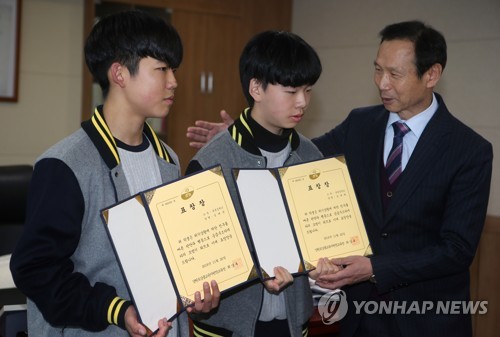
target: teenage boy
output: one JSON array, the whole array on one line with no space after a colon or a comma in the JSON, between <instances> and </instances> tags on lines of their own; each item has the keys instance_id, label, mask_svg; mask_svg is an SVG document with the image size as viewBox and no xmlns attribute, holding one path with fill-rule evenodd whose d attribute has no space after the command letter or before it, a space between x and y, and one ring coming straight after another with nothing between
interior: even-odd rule
<instances>
[{"instance_id":1,"label":"teenage boy","mask_svg":"<svg viewBox=\"0 0 500 337\"><path fill-rule=\"evenodd\" d=\"M186 173L192 173L216 164L221 164L233 196L237 197L236 190L231 175L231 168L270 168L295 164L322 158L321 153L311 142L293 129L303 117L310 100L312 87L320 76L322 69L319 58L314 50L301 37L287 32L267 31L257 35L248 42L240 58L240 78L243 90L249 105L227 131L220 134L196 154L188 166ZM290 336L297 337L307 335L307 323L312 311L312 298L307 275L294 278L285 268L275 267L276 278L263 284L259 282L222 297L218 310L208 314L192 314L196 336L232 336L236 337L271 336ZM242 211L238 208L239 216L242 217Z\"/></svg>"},{"instance_id":2,"label":"teenage boy","mask_svg":"<svg viewBox=\"0 0 500 337\"><path fill-rule=\"evenodd\" d=\"M161 142L145 120L151 117L166 117L172 104L177 83L174 74L182 59L182 43L175 29L160 19L138 11L127 11L104 18L96 24L86 42L85 56L88 67L100 85L104 96L104 104L97 107L91 119L82 123L80 129L51 148L40 157L35 165L27 208L27 217L24 234L12 255L11 268L16 285L28 298L28 334L35 336L145 336L147 330L139 322L118 263L100 217L100 210L145 189L179 178L180 172L177 155L165 143ZM204 285L204 303L197 293L194 311L206 312L217 306L219 294L216 283ZM186 314L173 324L174 336L186 331ZM158 323L158 336L165 336L171 324L162 319Z\"/></svg>"}]
</instances>

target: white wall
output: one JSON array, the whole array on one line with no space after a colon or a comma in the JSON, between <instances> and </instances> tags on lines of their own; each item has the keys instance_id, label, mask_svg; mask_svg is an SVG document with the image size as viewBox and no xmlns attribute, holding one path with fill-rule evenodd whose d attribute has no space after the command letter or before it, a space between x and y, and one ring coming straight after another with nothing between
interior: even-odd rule
<instances>
[{"instance_id":1,"label":"white wall","mask_svg":"<svg viewBox=\"0 0 500 337\"><path fill-rule=\"evenodd\" d=\"M324 72L314 90L313 103L300 127L301 131L309 136L319 135L341 122L353 107L380 103L372 79L373 63L378 43L378 33L386 24L411 19L421 19L432 25L444 34L448 42L448 64L438 90L444 97L451 112L493 143L496 155L493 168L500 166L500 115L497 101L500 91L500 0L416 0L294 0L293 31L302 36L317 49L323 62ZM80 117L83 49L83 0L23 0L21 34L19 103L0 103L0 165L31 163L47 148L79 127ZM494 172L489 211L491 215L500 215L500 175Z\"/></svg>"},{"instance_id":2,"label":"white wall","mask_svg":"<svg viewBox=\"0 0 500 337\"><path fill-rule=\"evenodd\" d=\"M15 103L0 102L0 165L32 163L47 148L79 127L81 103L83 48L83 0L23 0L21 15L19 93L19 101Z\"/></svg>"},{"instance_id":3,"label":"white wall","mask_svg":"<svg viewBox=\"0 0 500 337\"><path fill-rule=\"evenodd\" d=\"M314 90L312 103L307 115L299 128L307 136L317 136L332 128L344 119L352 108L366 105L379 104L378 94L372 79L373 63L379 42L378 33L385 25L405 20L418 19L426 22L444 34L448 44L448 63L441 81L436 91L442 94L448 107L452 113L491 142L495 150L494 168L489 210L490 215L500 215L500 176L494 169L500 165L500 110L499 106L500 82L500 0L419 0L380 0L376 1L346 0L294 0L293 17L293 31L301 36L317 50L323 63L324 71Z\"/></svg>"}]
</instances>

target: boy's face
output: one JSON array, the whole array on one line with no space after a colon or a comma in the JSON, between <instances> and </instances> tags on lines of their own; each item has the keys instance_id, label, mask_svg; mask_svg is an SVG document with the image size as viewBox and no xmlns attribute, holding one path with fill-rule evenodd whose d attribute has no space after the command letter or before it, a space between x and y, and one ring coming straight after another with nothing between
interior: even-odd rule
<instances>
[{"instance_id":1,"label":"boy's face","mask_svg":"<svg viewBox=\"0 0 500 337\"><path fill-rule=\"evenodd\" d=\"M311 98L312 86L306 85L298 87L287 87L277 84L269 84L264 91L261 83L252 79L249 90L255 101L252 111L252 118L267 130L276 134L281 134L284 129L294 128L301 121L307 107Z\"/></svg>"},{"instance_id":2,"label":"boy's face","mask_svg":"<svg viewBox=\"0 0 500 337\"><path fill-rule=\"evenodd\" d=\"M131 110L135 111L146 118L157 117L166 117L174 101L174 92L177 86L174 71L166 63L150 57L147 57L140 60L138 69L135 75L129 76L126 88L128 101L131 106Z\"/></svg>"}]
</instances>

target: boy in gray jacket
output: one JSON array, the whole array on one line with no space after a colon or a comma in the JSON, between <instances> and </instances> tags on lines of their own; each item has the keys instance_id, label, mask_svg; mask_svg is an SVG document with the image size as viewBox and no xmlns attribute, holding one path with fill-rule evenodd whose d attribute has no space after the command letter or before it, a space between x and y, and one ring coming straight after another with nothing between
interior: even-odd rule
<instances>
[{"instance_id":1,"label":"boy in gray jacket","mask_svg":"<svg viewBox=\"0 0 500 337\"><path fill-rule=\"evenodd\" d=\"M322 158L321 153L312 142L293 129L303 117L310 100L312 87L320 76L322 69L319 58L314 50L299 36L286 32L268 31L259 34L250 40L244 49L240 58L240 77L243 90L249 105L226 131L218 135L196 154L188 166L186 173L192 173L217 164L221 164L233 198L238 198L231 174L231 168L270 168L295 164ZM192 314L195 336L240 336L244 337L263 336L287 336L298 337L307 335L307 323L312 311L312 298L307 276L303 275L294 278L287 270L277 266L274 271L276 278L270 281L253 283L243 289L237 289L224 295L217 310L207 314ZM241 209L237 207L240 219L243 219Z\"/></svg>"},{"instance_id":2,"label":"boy in gray jacket","mask_svg":"<svg viewBox=\"0 0 500 337\"><path fill-rule=\"evenodd\" d=\"M180 174L178 159L173 150L160 140L145 120L151 117L166 117L172 104L177 83L174 74L182 59L182 44L175 29L159 18L137 11L127 11L103 18L95 25L86 42L85 53L87 65L103 91L104 104L97 107L90 120L83 122L80 129L45 152L35 164L27 207L25 231L12 256L11 269L16 286L28 297L28 335L40 337L75 336L137 337L146 335L147 331L139 321L117 261L100 216L100 210L141 191L178 178ZM207 282L204 286L204 303L197 297L194 311L207 312L217 306L219 294L216 283L210 287ZM187 332L186 314L173 324L176 333ZM165 336L171 324L162 319L158 323L157 337Z\"/></svg>"}]
</instances>

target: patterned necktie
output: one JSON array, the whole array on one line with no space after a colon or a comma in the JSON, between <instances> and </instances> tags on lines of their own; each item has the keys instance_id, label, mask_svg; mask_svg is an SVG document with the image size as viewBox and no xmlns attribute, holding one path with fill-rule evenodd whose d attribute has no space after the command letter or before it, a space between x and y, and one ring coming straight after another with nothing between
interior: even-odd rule
<instances>
[{"instance_id":1,"label":"patterned necktie","mask_svg":"<svg viewBox=\"0 0 500 337\"><path fill-rule=\"evenodd\" d=\"M386 169L388 178L391 185L398 179L402 172L402 156L403 138L410 130L408 126L404 123L399 121L392 124L394 131L393 145L388 157L386 164Z\"/></svg>"}]
</instances>

